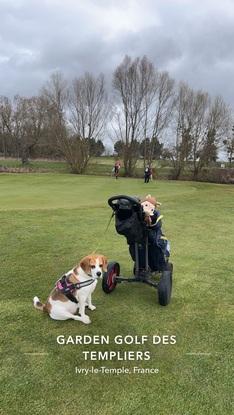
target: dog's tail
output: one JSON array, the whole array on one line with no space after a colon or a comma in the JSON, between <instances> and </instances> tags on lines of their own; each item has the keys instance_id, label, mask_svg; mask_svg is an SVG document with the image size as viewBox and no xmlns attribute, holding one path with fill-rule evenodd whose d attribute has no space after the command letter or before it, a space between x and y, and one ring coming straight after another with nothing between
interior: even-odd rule
<instances>
[{"instance_id":1,"label":"dog's tail","mask_svg":"<svg viewBox=\"0 0 234 415\"><path fill-rule=\"evenodd\" d=\"M35 308L41 311L44 311L44 307L45 305L41 303L38 297L36 295L33 299L33 304Z\"/></svg>"}]
</instances>

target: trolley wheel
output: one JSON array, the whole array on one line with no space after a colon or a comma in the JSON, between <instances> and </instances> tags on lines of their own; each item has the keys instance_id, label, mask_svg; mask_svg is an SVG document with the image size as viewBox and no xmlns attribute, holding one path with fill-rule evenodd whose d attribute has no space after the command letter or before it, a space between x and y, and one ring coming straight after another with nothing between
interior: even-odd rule
<instances>
[{"instance_id":1,"label":"trolley wheel","mask_svg":"<svg viewBox=\"0 0 234 415\"><path fill-rule=\"evenodd\" d=\"M120 275L120 267L119 263L115 262L110 262L107 266L107 273L106 271L103 275L102 284L102 288L104 292L108 294L112 292L115 288L117 283L116 278L116 277Z\"/></svg>"},{"instance_id":2,"label":"trolley wheel","mask_svg":"<svg viewBox=\"0 0 234 415\"><path fill-rule=\"evenodd\" d=\"M173 272L173 264L171 262L167 262L166 266L166 270L171 272L172 275Z\"/></svg>"},{"instance_id":3,"label":"trolley wheel","mask_svg":"<svg viewBox=\"0 0 234 415\"><path fill-rule=\"evenodd\" d=\"M159 303L161 306L165 306L169 304L171 298L172 286L172 272L168 270L164 270L166 271L163 271L158 286L158 299Z\"/></svg>"}]
</instances>

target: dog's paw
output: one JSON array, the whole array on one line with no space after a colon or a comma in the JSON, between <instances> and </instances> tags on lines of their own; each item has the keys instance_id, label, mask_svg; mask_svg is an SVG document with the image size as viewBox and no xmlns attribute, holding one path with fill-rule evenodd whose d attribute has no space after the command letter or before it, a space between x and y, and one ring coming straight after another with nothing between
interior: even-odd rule
<instances>
[{"instance_id":1,"label":"dog's paw","mask_svg":"<svg viewBox=\"0 0 234 415\"><path fill-rule=\"evenodd\" d=\"M96 309L96 306L92 305L88 306L88 308L92 311Z\"/></svg>"},{"instance_id":2,"label":"dog's paw","mask_svg":"<svg viewBox=\"0 0 234 415\"><path fill-rule=\"evenodd\" d=\"M90 324L91 322L90 318L88 318L90 317L86 315L82 318L82 322L85 324Z\"/></svg>"}]
</instances>

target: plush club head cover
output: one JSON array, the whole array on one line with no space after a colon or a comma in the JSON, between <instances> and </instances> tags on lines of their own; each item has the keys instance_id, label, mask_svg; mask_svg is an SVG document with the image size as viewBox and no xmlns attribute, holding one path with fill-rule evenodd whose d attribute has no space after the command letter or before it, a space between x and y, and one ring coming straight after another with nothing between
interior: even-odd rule
<instances>
[{"instance_id":1,"label":"plush club head cover","mask_svg":"<svg viewBox=\"0 0 234 415\"><path fill-rule=\"evenodd\" d=\"M150 223L151 221L148 220L147 217L149 218L149 217L154 215L154 212L157 207L161 205L161 203L156 200L153 196L149 195L147 195L141 202L141 204L146 215L146 221Z\"/></svg>"},{"instance_id":2,"label":"plush club head cover","mask_svg":"<svg viewBox=\"0 0 234 415\"><path fill-rule=\"evenodd\" d=\"M149 194L141 201L141 203L145 211L145 207L146 209L146 210L150 212L157 208L157 207L161 205L161 203L157 201L155 197L154 197Z\"/></svg>"}]
</instances>

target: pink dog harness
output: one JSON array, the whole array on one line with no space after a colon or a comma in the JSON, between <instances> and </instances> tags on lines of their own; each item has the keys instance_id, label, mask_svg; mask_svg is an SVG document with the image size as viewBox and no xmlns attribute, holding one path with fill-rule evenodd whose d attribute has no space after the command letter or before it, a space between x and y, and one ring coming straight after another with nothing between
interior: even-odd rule
<instances>
[{"instance_id":1,"label":"pink dog harness","mask_svg":"<svg viewBox=\"0 0 234 415\"><path fill-rule=\"evenodd\" d=\"M55 286L57 290L64 294L67 298L73 302L78 303L78 302L74 295L73 294L75 290L80 289L87 286L91 285L95 280L96 279L90 279L86 281L74 283L70 283L67 279L73 273L71 273L67 275L66 274L61 277L56 283Z\"/></svg>"}]
</instances>

